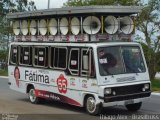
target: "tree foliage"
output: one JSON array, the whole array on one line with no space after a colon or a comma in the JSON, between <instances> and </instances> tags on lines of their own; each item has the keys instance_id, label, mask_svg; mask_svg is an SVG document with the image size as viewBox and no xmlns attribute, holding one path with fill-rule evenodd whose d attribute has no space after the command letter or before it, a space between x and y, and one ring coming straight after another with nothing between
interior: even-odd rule
<instances>
[{"instance_id":1,"label":"tree foliage","mask_svg":"<svg viewBox=\"0 0 160 120\"><path fill-rule=\"evenodd\" d=\"M36 10L36 8L33 1L28 2L28 0L17 0L13 2L10 1L12 0L1 0L4 1L0 3L0 33L1 37L0 37L2 40L2 36L6 35L10 32L8 31L11 31L10 27L9 22L6 18L6 15L11 12L20 12L25 11Z\"/></svg>"},{"instance_id":2,"label":"tree foliage","mask_svg":"<svg viewBox=\"0 0 160 120\"><path fill-rule=\"evenodd\" d=\"M8 53L6 50L0 50L0 62L3 62L1 61L6 62L7 58L6 60Z\"/></svg>"},{"instance_id":3,"label":"tree foliage","mask_svg":"<svg viewBox=\"0 0 160 120\"><path fill-rule=\"evenodd\" d=\"M18 12L27 11L36 10L36 8L33 1L23 0L14 0L14 2L10 2L13 0L2 0L2 2L0 2L0 61L3 60L7 61L6 60L7 53L4 51L8 50L3 48L8 48L8 44L7 44L11 35L10 33L12 33L12 29L10 25L10 21L6 18L6 15L11 12ZM5 45L7 46L4 46Z\"/></svg>"},{"instance_id":4,"label":"tree foliage","mask_svg":"<svg viewBox=\"0 0 160 120\"><path fill-rule=\"evenodd\" d=\"M159 5L160 7L160 1L158 0L149 0L148 4L147 4L143 7L142 12L141 12L137 22L137 26L138 30L143 34L141 35L137 35L137 40L138 38L141 42L142 43L143 41L143 46L145 54L146 59L148 66L151 79L154 79L155 75L160 68L160 52L159 54L160 46L160 28L159 24L160 18L160 13L159 15L160 10ZM142 37L143 36L145 37Z\"/></svg>"},{"instance_id":5,"label":"tree foliage","mask_svg":"<svg viewBox=\"0 0 160 120\"><path fill-rule=\"evenodd\" d=\"M96 5L138 5L140 2L140 0L68 0L65 4L64 2L64 6L81 6Z\"/></svg>"}]
</instances>

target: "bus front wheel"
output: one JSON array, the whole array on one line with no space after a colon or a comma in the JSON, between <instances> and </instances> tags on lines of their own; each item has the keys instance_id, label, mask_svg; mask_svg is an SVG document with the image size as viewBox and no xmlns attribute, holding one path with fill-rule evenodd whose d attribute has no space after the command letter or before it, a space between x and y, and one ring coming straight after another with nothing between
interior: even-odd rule
<instances>
[{"instance_id":1,"label":"bus front wheel","mask_svg":"<svg viewBox=\"0 0 160 120\"><path fill-rule=\"evenodd\" d=\"M40 102L40 98L36 97L35 92L35 91L34 87L33 87L29 89L29 94L28 92L29 99L32 104L38 104Z\"/></svg>"},{"instance_id":2,"label":"bus front wheel","mask_svg":"<svg viewBox=\"0 0 160 120\"><path fill-rule=\"evenodd\" d=\"M130 104L126 105L127 110L131 111L135 112L133 111L138 111L141 107L142 106L142 102L140 102L138 103Z\"/></svg>"},{"instance_id":3,"label":"bus front wheel","mask_svg":"<svg viewBox=\"0 0 160 120\"><path fill-rule=\"evenodd\" d=\"M88 96L85 101L85 106L87 113L91 114L92 115L96 115L100 113L101 112L101 108L100 104L96 104L96 101L94 97L92 96Z\"/></svg>"}]
</instances>

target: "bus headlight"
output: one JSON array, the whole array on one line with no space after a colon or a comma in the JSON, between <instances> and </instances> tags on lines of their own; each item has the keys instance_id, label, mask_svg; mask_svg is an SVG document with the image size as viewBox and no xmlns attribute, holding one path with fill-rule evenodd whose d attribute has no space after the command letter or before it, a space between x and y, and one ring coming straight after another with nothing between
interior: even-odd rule
<instances>
[{"instance_id":1,"label":"bus headlight","mask_svg":"<svg viewBox=\"0 0 160 120\"><path fill-rule=\"evenodd\" d=\"M111 94L112 92L111 88L105 88L104 90L104 94Z\"/></svg>"},{"instance_id":2,"label":"bus headlight","mask_svg":"<svg viewBox=\"0 0 160 120\"><path fill-rule=\"evenodd\" d=\"M145 91L146 89L147 91L150 87L150 85L148 84L144 84Z\"/></svg>"},{"instance_id":3,"label":"bus headlight","mask_svg":"<svg viewBox=\"0 0 160 120\"><path fill-rule=\"evenodd\" d=\"M144 84L144 87L142 89L143 92L147 90L149 90L150 86L150 84Z\"/></svg>"}]
</instances>

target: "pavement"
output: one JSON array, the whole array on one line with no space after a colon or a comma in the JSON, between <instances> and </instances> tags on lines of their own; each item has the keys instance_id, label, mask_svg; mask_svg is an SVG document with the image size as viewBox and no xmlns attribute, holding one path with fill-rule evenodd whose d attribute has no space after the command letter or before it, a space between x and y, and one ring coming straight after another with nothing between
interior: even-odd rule
<instances>
[{"instance_id":1,"label":"pavement","mask_svg":"<svg viewBox=\"0 0 160 120\"><path fill-rule=\"evenodd\" d=\"M0 76L0 78L8 79L7 78L9 77L7 76Z\"/></svg>"},{"instance_id":2,"label":"pavement","mask_svg":"<svg viewBox=\"0 0 160 120\"><path fill-rule=\"evenodd\" d=\"M153 92L150 94L160 96L160 93L156 92Z\"/></svg>"}]
</instances>

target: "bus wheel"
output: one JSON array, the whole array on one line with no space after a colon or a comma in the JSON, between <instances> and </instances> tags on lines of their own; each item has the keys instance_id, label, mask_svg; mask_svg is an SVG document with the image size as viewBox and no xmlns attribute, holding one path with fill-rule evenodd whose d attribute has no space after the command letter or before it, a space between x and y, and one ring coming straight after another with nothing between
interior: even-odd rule
<instances>
[{"instance_id":1,"label":"bus wheel","mask_svg":"<svg viewBox=\"0 0 160 120\"><path fill-rule=\"evenodd\" d=\"M97 104L96 106L96 101L94 97L92 96L88 96L86 99L85 103L85 107L87 112L92 115L96 115L100 113L101 109L101 108L100 104Z\"/></svg>"},{"instance_id":2,"label":"bus wheel","mask_svg":"<svg viewBox=\"0 0 160 120\"><path fill-rule=\"evenodd\" d=\"M131 111L135 112L133 111L138 111L141 107L142 106L142 102L140 102L138 103L130 104L126 105L127 110Z\"/></svg>"},{"instance_id":3,"label":"bus wheel","mask_svg":"<svg viewBox=\"0 0 160 120\"><path fill-rule=\"evenodd\" d=\"M38 104L40 102L40 98L36 97L35 93L35 89L33 87L31 88L30 89L28 94L30 102L34 104Z\"/></svg>"}]
</instances>

